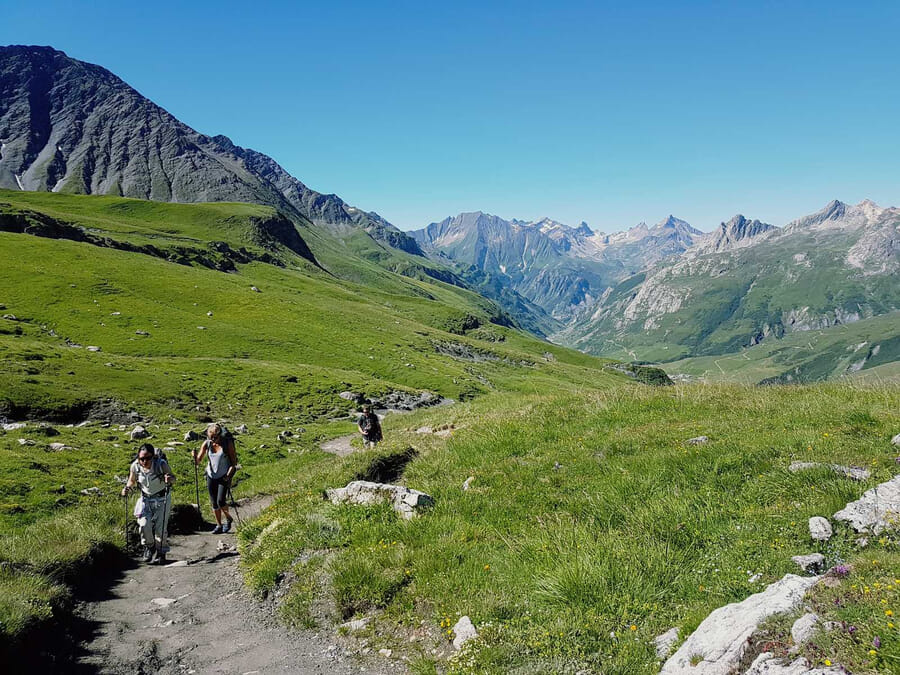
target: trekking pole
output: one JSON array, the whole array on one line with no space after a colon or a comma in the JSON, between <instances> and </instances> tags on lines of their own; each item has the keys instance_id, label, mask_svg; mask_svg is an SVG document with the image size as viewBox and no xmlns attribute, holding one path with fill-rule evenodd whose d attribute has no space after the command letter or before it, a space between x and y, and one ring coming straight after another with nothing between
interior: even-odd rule
<instances>
[{"instance_id":1,"label":"trekking pole","mask_svg":"<svg viewBox=\"0 0 900 675\"><path fill-rule=\"evenodd\" d=\"M124 550L127 556L129 547L128 536L128 501L127 494L122 496L124 511L123 529L124 539Z\"/></svg>"},{"instance_id":2,"label":"trekking pole","mask_svg":"<svg viewBox=\"0 0 900 675\"><path fill-rule=\"evenodd\" d=\"M196 502L197 510L200 515L201 522L203 520L199 497L199 488L198 467L195 456L194 459L195 486Z\"/></svg>"},{"instance_id":3,"label":"trekking pole","mask_svg":"<svg viewBox=\"0 0 900 675\"><path fill-rule=\"evenodd\" d=\"M167 484L164 505L162 524L162 528L160 534L160 545L158 551L158 555L165 555L165 551L162 551L163 545L163 540L165 540L165 544L168 544L168 508L170 500L170 496L172 488L171 485Z\"/></svg>"}]
</instances>

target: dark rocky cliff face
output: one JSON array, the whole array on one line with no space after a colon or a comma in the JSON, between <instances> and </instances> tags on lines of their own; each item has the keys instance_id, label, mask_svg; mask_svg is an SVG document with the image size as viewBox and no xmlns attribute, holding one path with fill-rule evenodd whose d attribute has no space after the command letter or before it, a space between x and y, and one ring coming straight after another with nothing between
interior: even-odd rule
<instances>
[{"instance_id":1,"label":"dark rocky cliff face","mask_svg":"<svg viewBox=\"0 0 900 675\"><path fill-rule=\"evenodd\" d=\"M266 155L234 145L226 136L205 136L177 120L106 69L69 58L64 53L48 47L13 46L0 48L0 188L86 194L107 194L169 202L239 201L271 205L291 216L334 229L361 228L386 244L421 256L417 243L378 215L351 207L335 195L325 195L309 189Z\"/></svg>"}]
</instances>

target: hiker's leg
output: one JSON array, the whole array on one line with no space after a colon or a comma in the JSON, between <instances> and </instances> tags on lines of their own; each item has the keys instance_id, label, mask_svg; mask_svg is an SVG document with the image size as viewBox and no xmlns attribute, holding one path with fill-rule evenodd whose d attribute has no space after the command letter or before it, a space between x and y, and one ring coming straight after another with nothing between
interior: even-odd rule
<instances>
[{"instance_id":1,"label":"hiker's leg","mask_svg":"<svg viewBox=\"0 0 900 675\"><path fill-rule=\"evenodd\" d=\"M211 505L217 524L221 526L221 511L219 506L217 481L208 476L206 477L209 496Z\"/></svg>"},{"instance_id":2,"label":"hiker's leg","mask_svg":"<svg viewBox=\"0 0 900 675\"><path fill-rule=\"evenodd\" d=\"M151 547L154 545L153 528L152 519L149 510L145 503L145 515L137 519L138 526L140 534L140 539L142 547Z\"/></svg>"},{"instance_id":3,"label":"hiker's leg","mask_svg":"<svg viewBox=\"0 0 900 675\"><path fill-rule=\"evenodd\" d=\"M220 509L228 521L231 521L232 519L229 513L227 499L229 486L227 480L222 479L219 484L218 491L218 502Z\"/></svg>"}]
</instances>

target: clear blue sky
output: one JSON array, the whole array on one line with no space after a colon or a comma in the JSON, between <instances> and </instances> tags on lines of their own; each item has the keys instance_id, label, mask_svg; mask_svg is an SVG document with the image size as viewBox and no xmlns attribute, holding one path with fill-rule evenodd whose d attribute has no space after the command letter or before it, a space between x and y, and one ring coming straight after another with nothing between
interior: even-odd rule
<instances>
[{"instance_id":1,"label":"clear blue sky","mask_svg":"<svg viewBox=\"0 0 900 675\"><path fill-rule=\"evenodd\" d=\"M823 206L830 198L900 205L900 2L660 2L628 7L622 2L283 2L48 2L4 2L0 44L46 44L107 68L192 127L269 154L312 189L336 193L355 206L377 212L406 230L464 211L483 210L508 218L551 217L574 225L584 219L596 229L611 231L674 214L706 231L738 212L779 225Z\"/></svg>"}]
</instances>

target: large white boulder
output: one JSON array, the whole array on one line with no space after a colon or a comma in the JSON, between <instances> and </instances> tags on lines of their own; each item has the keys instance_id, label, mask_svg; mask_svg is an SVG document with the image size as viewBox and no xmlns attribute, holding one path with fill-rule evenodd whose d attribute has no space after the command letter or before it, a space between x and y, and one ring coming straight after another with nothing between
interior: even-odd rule
<instances>
[{"instance_id":1,"label":"large white boulder","mask_svg":"<svg viewBox=\"0 0 900 675\"><path fill-rule=\"evenodd\" d=\"M900 528L900 475L865 492L861 498L848 504L842 509L833 515L836 520L847 522L858 532L869 531L874 534L878 534L887 529Z\"/></svg>"},{"instance_id":2,"label":"large white boulder","mask_svg":"<svg viewBox=\"0 0 900 675\"><path fill-rule=\"evenodd\" d=\"M659 675L729 675L741 661L748 644L748 639L765 619L773 615L792 611L798 607L808 589L818 581L820 577L804 577L788 574L759 593L754 594L742 601L718 608L711 613L664 664Z\"/></svg>"},{"instance_id":3,"label":"large white boulder","mask_svg":"<svg viewBox=\"0 0 900 675\"><path fill-rule=\"evenodd\" d=\"M411 519L423 508L433 505L434 499L425 493L399 485L379 483L367 481L352 481L346 487L327 489L326 496L334 505L343 503L369 505L379 503L390 502L397 513L406 519Z\"/></svg>"},{"instance_id":4,"label":"large white boulder","mask_svg":"<svg viewBox=\"0 0 900 675\"><path fill-rule=\"evenodd\" d=\"M797 645L803 644L810 641L818 630L819 624L819 617L814 613L806 613L794 622L791 629L791 635L794 642Z\"/></svg>"}]
</instances>

